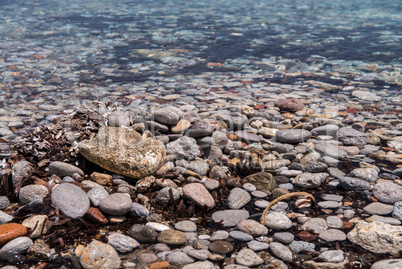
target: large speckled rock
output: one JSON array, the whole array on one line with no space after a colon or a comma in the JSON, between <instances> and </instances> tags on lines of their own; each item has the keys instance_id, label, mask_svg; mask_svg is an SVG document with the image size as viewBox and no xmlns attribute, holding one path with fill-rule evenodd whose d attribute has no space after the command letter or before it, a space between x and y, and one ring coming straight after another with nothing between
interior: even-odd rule
<instances>
[{"instance_id":1,"label":"large speckled rock","mask_svg":"<svg viewBox=\"0 0 402 269\"><path fill-rule=\"evenodd\" d=\"M80 257L80 263L84 269L109 269L120 268L121 261L117 252L113 247L109 245L96 240L94 240L84 249Z\"/></svg>"},{"instance_id":2,"label":"large speckled rock","mask_svg":"<svg viewBox=\"0 0 402 269\"><path fill-rule=\"evenodd\" d=\"M347 238L352 242L359 245L365 249L375 253L387 253L393 255L397 255L402 248L402 226L394 226L389 224L378 222L374 222L368 223L364 221L360 221L354 228L354 229L347 234Z\"/></svg>"},{"instance_id":3,"label":"large speckled rock","mask_svg":"<svg viewBox=\"0 0 402 269\"><path fill-rule=\"evenodd\" d=\"M126 176L134 178L141 178L154 173L161 165L164 161L166 154L165 148L162 142L150 138L142 139L141 135L135 131L126 128L116 127L102 127L95 139L81 142L78 146L81 154L87 159L110 171Z\"/></svg>"}]
</instances>

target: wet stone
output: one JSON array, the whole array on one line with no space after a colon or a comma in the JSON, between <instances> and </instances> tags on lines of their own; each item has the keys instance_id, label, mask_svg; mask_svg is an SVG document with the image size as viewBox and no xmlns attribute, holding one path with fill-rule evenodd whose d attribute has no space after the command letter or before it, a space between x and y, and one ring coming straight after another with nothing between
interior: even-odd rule
<instances>
[{"instance_id":1,"label":"wet stone","mask_svg":"<svg viewBox=\"0 0 402 269\"><path fill-rule=\"evenodd\" d=\"M190 137L197 138L207 136L213 133L213 129L209 122L209 121L204 120L200 120L200 121L195 122L191 128L187 130L186 135Z\"/></svg>"},{"instance_id":2,"label":"wet stone","mask_svg":"<svg viewBox=\"0 0 402 269\"><path fill-rule=\"evenodd\" d=\"M172 155L188 160L193 160L201 154L199 148L195 139L190 137L184 136L176 140L171 142L166 145L166 154L168 155Z\"/></svg>"},{"instance_id":3,"label":"wet stone","mask_svg":"<svg viewBox=\"0 0 402 269\"><path fill-rule=\"evenodd\" d=\"M318 143L315 145L315 149L316 151L324 156L328 156L333 158L338 159L346 158L348 155L348 153L344 150L330 143L320 142L322 143Z\"/></svg>"},{"instance_id":4,"label":"wet stone","mask_svg":"<svg viewBox=\"0 0 402 269\"><path fill-rule=\"evenodd\" d=\"M281 110L285 111L294 112L301 110L304 108L304 105L299 99L293 98L289 99L287 99L279 100L274 103L275 107L277 107Z\"/></svg>"},{"instance_id":5,"label":"wet stone","mask_svg":"<svg viewBox=\"0 0 402 269\"><path fill-rule=\"evenodd\" d=\"M64 183L58 185L52 189L51 200L53 205L59 207L61 211L65 216L73 219L84 216L90 205L89 199L85 192L80 188L70 183Z\"/></svg>"},{"instance_id":6,"label":"wet stone","mask_svg":"<svg viewBox=\"0 0 402 269\"><path fill-rule=\"evenodd\" d=\"M171 106L167 106L155 110L152 115L153 119L158 122L164 124L169 125L173 125L178 123L183 112L178 108Z\"/></svg>"},{"instance_id":7,"label":"wet stone","mask_svg":"<svg viewBox=\"0 0 402 269\"><path fill-rule=\"evenodd\" d=\"M348 177L356 177L365 180L369 182L376 182L378 178L378 173L375 169L371 168L357 168L353 170L348 175Z\"/></svg>"},{"instance_id":8,"label":"wet stone","mask_svg":"<svg viewBox=\"0 0 402 269\"><path fill-rule=\"evenodd\" d=\"M337 135L338 140L344 144L345 145L365 145L367 142L367 136L366 134L351 128L345 127L343 127L338 130Z\"/></svg>"},{"instance_id":9,"label":"wet stone","mask_svg":"<svg viewBox=\"0 0 402 269\"><path fill-rule=\"evenodd\" d=\"M232 244L230 242L217 240L218 241L213 241L210 245L209 243L208 249L212 252L214 252L220 254L225 254L229 253L234 250L232 249L234 248Z\"/></svg>"},{"instance_id":10,"label":"wet stone","mask_svg":"<svg viewBox=\"0 0 402 269\"><path fill-rule=\"evenodd\" d=\"M348 190L357 191L369 190L371 188L370 183L364 180L358 178L350 177L344 177L339 179L339 185L343 188Z\"/></svg>"}]
</instances>

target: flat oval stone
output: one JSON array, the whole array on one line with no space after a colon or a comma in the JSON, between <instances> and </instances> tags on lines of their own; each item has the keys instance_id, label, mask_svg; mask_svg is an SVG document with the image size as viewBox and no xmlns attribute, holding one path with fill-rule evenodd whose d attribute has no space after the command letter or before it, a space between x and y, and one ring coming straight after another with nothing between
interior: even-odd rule
<instances>
[{"instance_id":1,"label":"flat oval stone","mask_svg":"<svg viewBox=\"0 0 402 269\"><path fill-rule=\"evenodd\" d=\"M83 190L77 186L70 183L64 183L56 186L52 189L51 200L53 205L59 208L64 215L68 217L73 219L84 216L90 205L89 198Z\"/></svg>"},{"instance_id":2,"label":"flat oval stone","mask_svg":"<svg viewBox=\"0 0 402 269\"><path fill-rule=\"evenodd\" d=\"M232 189L228 197L228 207L232 209L239 209L246 205L247 203L251 201L251 195L245 190L241 188L236 188Z\"/></svg>"},{"instance_id":3,"label":"flat oval stone","mask_svg":"<svg viewBox=\"0 0 402 269\"><path fill-rule=\"evenodd\" d=\"M164 224L156 222L147 222L145 225L152 228L153 229L158 232L160 232L171 229L170 227Z\"/></svg>"},{"instance_id":4,"label":"flat oval stone","mask_svg":"<svg viewBox=\"0 0 402 269\"><path fill-rule=\"evenodd\" d=\"M175 228L180 231L187 232L193 232L197 230L197 225L193 222L192 221L184 220L185 221L181 221L175 224Z\"/></svg>"},{"instance_id":5,"label":"flat oval stone","mask_svg":"<svg viewBox=\"0 0 402 269\"><path fill-rule=\"evenodd\" d=\"M80 259L81 266L85 269L108 268L112 269L116 269L120 268L121 261L117 252L113 247L109 245L96 240L93 240L83 251L81 254Z\"/></svg>"},{"instance_id":6,"label":"flat oval stone","mask_svg":"<svg viewBox=\"0 0 402 269\"><path fill-rule=\"evenodd\" d=\"M6 244L1 248L0 257L1 259L6 260L12 259L15 255L18 255L23 254L27 251L29 247L33 245L33 241L28 237L24 236L20 237L19 237L12 240Z\"/></svg>"},{"instance_id":7,"label":"flat oval stone","mask_svg":"<svg viewBox=\"0 0 402 269\"><path fill-rule=\"evenodd\" d=\"M270 249L274 255L284 261L290 261L293 259L293 255L290 249L284 245L280 243L276 242L272 242L271 244L270 242Z\"/></svg>"},{"instance_id":8,"label":"flat oval stone","mask_svg":"<svg viewBox=\"0 0 402 269\"><path fill-rule=\"evenodd\" d=\"M390 214L393 210L394 206L392 205L376 202L369 204L363 208L363 211L369 214L376 215L386 215Z\"/></svg>"},{"instance_id":9,"label":"flat oval stone","mask_svg":"<svg viewBox=\"0 0 402 269\"><path fill-rule=\"evenodd\" d=\"M71 177L76 173L77 173L81 176L84 176L84 172L79 168L73 165L67 163L56 161L49 164L49 175L53 175L54 174L62 178L66 176L70 176Z\"/></svg>"},{"instance_id":10,"label":"flat oval stone","mask_svg":"<svg viewBox=\"0 0 402 269\"><path fill-rule=\"evenodd\" d=\"M217 211L212 214L212 218L215 223L220 223L225 227L232 227L236 226L239 222L249 217L249 212L246 210L224 210L222 211Z\"/></svg>"},{"instance_id":11,"label":"flat oval stone","mask_svg":"<svg viewBox=\"0 0 402 269\"><path fill-rule=\"evenodd\" d=\"M226 241L222 241L218 240L219 241L213 241L208 247L210 251L221 254L226 254L232 252L234 248L232 244L231 243Z\"/></svg>"},{"instance_id":12,"label":"flat oval stone","mask_svg":"<svg viewBox=\"0 0 402 269\"><path fill-rule=\"evenodd\" d=\"M120 253L127 253L131 252L136 248L140 246L140 245L136 240L131 237L118 233L113 233L108 236L107 237L108 241L107 243L109 244Z\"/></svg>"},{"instance_id":13,"label":"flat oval stone","mask_svg":"<svg viewBox=\"0 0 402 269\"><path fill-rule=\"evenodd\" d=\"M269 212L265 217L265 225L270 228L273 229L287 229L291 227L292 225L292 221L285 215L281 213L277 212Z\"/></svg>"},{"instance_id":14,"label":"flat oval stone","mask_svg":"<svg viewBox=\"0 0 402 269\"><path fill-rule=\"evenodd\" d=\"M237 226L238 229L251 235L255 236L266 235L268 232L268 228L258 222L254 220L248 219L244 220L242 220Z\"/></svg>"},{"instance_id":15,"label":"flat oval stone","mask_svg":"<svg viewBox=\"0 0 402 269\"><path fill-rule=\"evenodd\" d=\"M173 245L183 245L187 243L187 238L185 234L183 232L175 230L163 230L158 237L158 241L161 243L163 243Z\"/></svg>"},{"instance_id":16,"label":"flat oval stone","mask_svg":"<svg viewBox=\"0 0 402 269\"><path fill-rule=\"evenodd\" d=\"M175 251L168 254L167 253L166 260L172 265L183 265L190 264L194 263L194 259L193 259L186 254L182 252Z\"/></svg>"},{"instance_id":17,"label":"flat oval stone","mask_svg":"<svg viewBox=\"0 0 402 269\"><path fill-rule=\"evenodd\" d=\"M132 201L129 195L124 193L114 193L100 200L99 205L100 210L110 215L118 216L120 215L124 215L130 211L132 205Z\"/></svg>"},{"instance_id":18,"label":"flat oval stone","mask_svg":"<svg viewBox=\"0 0 402 269\"><path fill-rule=\"evenodd\" d=\"M378 261L373 264L371 268L372 269L398 269L402 268L402 259L386 259L384 260Z\"/></svg>"},{"instance_id":19,"label":"flat oval stone","mask_svg":"<svg viewBox=\"0 0 402 269\"><path fill-rule=\"evenodd\" d=\"M346 240L346 234L343 232L337 229L329 229L319 234L319 237L327 242L339 241L343 241Z\"/></svg>"},{"instance_id":20,"label":"flat oval stone","mask_svg":"<svg viewBox=\"0 0 402 269\"><path fill-rule=\"evenodd\" d=\"M198 205L202 207L207 206L205 207L212 208L215 206L215 202L212 196L208 191L203 184L199 183L192 183L185 185L183 188L183 193L186 198L193 201Z\"/></svg>"},{"instance_id":21,"label":"flat oval stone","mask_svg":"<svg viewBox=\"0 0 402 269\"><path fill-rule=\"evenodd\" d=\"M265 262L264 261L258 254L256 254L253 250L245 248L244 248L239 251L239 252L236 256L236 263L242 265L251 267L259 265Z\"/></svg>"},{"instance_id":22,"label":"flat oval stone","mask_svg":"<svg viewBox=\"0 0 402 269\"><path fill-rule=\"evenodd\" d=\"M25 236L27 233L27 228L24 226L20 224L14 223L6 223L8 224L4 224L0 225L0 247L1 247L10 241L18 237Z\"/></svg>"}]
</instances>

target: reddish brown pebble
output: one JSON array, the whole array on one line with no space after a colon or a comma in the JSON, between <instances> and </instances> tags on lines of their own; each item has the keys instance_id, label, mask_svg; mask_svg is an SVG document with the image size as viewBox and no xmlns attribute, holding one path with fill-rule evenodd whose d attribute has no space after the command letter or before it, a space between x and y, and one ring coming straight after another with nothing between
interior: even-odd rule
<instances>
[{"instance_id":1,"label":"reddish brown pebble","mask_svg":"<svg viewBox=\"0 0 402 269\"><path fill-rule=\"evenodd\" d=\"M164 269L169 267L170 265L170 263L166 261L162 262L159 262L153 263L149 265L149 269Z\"/></svg>"},{"instance_id":2,"label":"reddish brown pebble","mask_svg":"<svg viewBox=\"0 0 402 269\"><path fill-rule=\"evenodd\" d=\"M90 177L91 177L92 180L99 184L103 186L105 186L111 183L112 181L112 177L111 175L95 172L93 172Z\"/></svg>"},{"instance_id":3,"label":"reddish brown pebble","mask_svg":"<svg viewBox=\"0 0 402 269\"><path fill-rule=\"evenodd\" d=\"M50 264L47 263L45 262L35 267L35 269L42 269L46 267L46 266Z\"/></svg>"},{"instance_id":4,"label":"reddish brown pebble","mask_svg":"<svg viewBox=\"0 0 402 269\"><path fill-rule=\"evenodd\" d=\"M237 135L233 134L229 134L228 136L228 140L229 139L233 141L237 141L238 138Z\"/></svg>"},{"instance_id":5,"label":"reddish brown pebble","mask_svg":"<svg viewBox=\"0 0 402 269\"><path fill-rule=\"evenodd\" d=\"M343 221L343 225L342 225L341 229L349 229L354 227L354 223L350 222Z\"/></svg>"},{"instance_id":6,"label":"reddish brown pebble","mask_svg":"<svg viewBox=\"0 0 402 269\"><path fill-rule=\"evenodd\" d=\"M98 208L90 207L89 208L87 212L86 211L86 216L93 222L97 223L98 224L107 224L109 221L101 212Z\"/></svg>"},{"instance_id":7,"label":"reddish brown pebble","mask_svg":"<svg viewBox=\"0 0 402 269\"><path fill-rule=\"evenodd\" d=\"M0 225L0 247L1 247L10 241L14 239L19 237L24 236L27 234L27 228L24 226L20 224L14 223L6 223L8 224L4 224Z\"/></svg>"},{"instance_id":8,"label":"reddish brown pebble","mask_svg":"<svg viewBox=\"0 0 402 269\"><path fill-rule=\"evenodd\" d=\"M274 103L274 105L280 109L280 110L285 111L293 112L301 110L304 108L304 104L298 99L294 98L290 99L287 99L279 100Z\"/></svg>"},{"instance_id":9,"label":"reddish brown pebble","mask_svg":"<svg viewBox=\"0 0 402 269\"><path fill-rule=\"evenodd\" d=\"M297 235L301 240L306 241L311 241L316 239L316 235L315 237L314 235L310 233L305 231L302 231L297 234Z\"/></svg>"}]
</instances>

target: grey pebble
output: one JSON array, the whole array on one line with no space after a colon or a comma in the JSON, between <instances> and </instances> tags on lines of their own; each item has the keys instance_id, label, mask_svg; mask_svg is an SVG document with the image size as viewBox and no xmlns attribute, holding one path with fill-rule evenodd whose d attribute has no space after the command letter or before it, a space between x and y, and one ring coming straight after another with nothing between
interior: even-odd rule
<instances>
[{"instance_id":1,"label":"grey pebble","mask_svg":"<svg viewBox=\"0 0 402 269\"><path fill-rule=\"evenodd\" d=\"M389 182L379 182L374 186L373 190L373 194L375 198L381 202L389 204L394 204L399 201L402 201L402 186L395 183Z\"/></svg>"},{"instance_id":2,"label":"grey pebble","mask_svg":"<svg viewBox=\"0 0 402 269\"><path fill-rule=\"evenodd\" d=\"M339 179L339 185L343 188L348 190L357 191L369 190L371 188L370 183L364 180L358 178L348 177L344 177Z\"/></svg>"},{"instance_id":3,"label":"grey pebble","mask_svg":"<svg viewBox=\"0 0 402 269\"><path fill-rule=\"evenodd\" d=\"M124 215L129 212L130 212L132 204L132 201L129 195L125 193L114 193L100 200L99 205L99 209L107 214L117 216Z\"/></svg>"},{"instance_id":4,"label":"grey pebble","mask_svg":"<svg viewBox=\"0 0 402 269\"><path fill-rule=\"evenodd\" d=\"M373 215L386 215L390 214L393 210L394 206L392 205L382 203L378 202L373 202L364 207L363 210L366 213Z\"/></svg>"},{"instance_id":5,"label":"grey pebble","mask_svg":"<svg viewBox=\"0 0 402 269\"><path fill-rule=\"evenodd\" d=\"M188 264L182 267L182 269L216 269L216 267L212 262L208 261L199 261L192 264Z\"/></svg>"},{"instance_id":6,"label":"grey pebble","mask_svg":"<svg viewBox=\"0 0 402 269\"><path fill-rule=\"evenodd\" d=\"M2 211L0 211L0 224L3 224L11 221L14 217Z\"/></svg>"},{"instance_id":7,"label":"grey pebble","mask_svg":"<svg viewBox=\"0 0 402 269\"><path fill-rule=\"evenodd\" d=\"M373 264L371 268L372 269L401 269L402 267L402 259L386 259L384 260L378 261Z\"/></svg>"},{"instance_id":8,"label":"grey pebble","mask_svg":"<svg viewBox=\"0 0 402 269\"><path fill-rule=\"evenodd\" d=\"M177 251L173 251L166 255L166 259L170 264L175 265L185 265L187 264L194 263L195 260L186 254L182 252Z\"/></svg>"},{"instance_id":9,"label":"grey pebble","mask_svg":"<svg viewBox=\"0 0 402 269\"><path fill-rule=\"evenodd\" d=\"M252 249L254 251L260 251L269 249L269 244L264 242L260 242L255 240L254 240L247 242L247 244L248 248Z\"/></svg>"},{"instance_id":10,"label":"grey pebble","mask_svg":"<svg viewBox=\"0 0 402 269\"><path fill-rule=\"evenodd\" d=\"M12 260L16 254L17 255L24 254L28 249L29 247L33 245L33 242L29 237L23 236L14 239L10 241L1 248L0 253L0 258L4 260Z\"/></svg>"},{"instance_id":11,"label":"grey pebble","mask_svg":"<svg viewBox=\"0 0 402 269\"><path fill-rule=\"evenodd\" d=\"M189 232L195 232L197 230L197 226L194 222L187 220L183 220L185 221L181 221L175 224L175 229L180 230L178 231Z\"/></svg>"},{"instance_id":12,"label":"grey pebble","mask_svg":"<svg viewBox=\"0 0 402 269\"><path fill-rule=\"evenodd\" d=\"M56 186L52 189L51 200L53 205L59 207L62 213L66 216L73 219L84 216L90 206L90 202L88 197L86 193L82 189L77 186L70 183L64 183Z\"/></svg>"},{"instance_id":13,"label":"grey pebble","mask_svg":"<svg viewBox=\"0 0 402 269\"><path fill-rule=\"evenodd\" d=\"M325 231L324 231L319 234L319 237L327 242L339 241L343 241L346 240L346 235L343 231L336 229L329 229Z\"/></svg>"},{"instance_id":14,"label":"grey pebble","mask_svg":"<svg viewBox=\"0 0 402 269\"><path fill-rule=\"evenodd\" d=\"M229 237L229 233L227 231L223 230L220 230L213 232L210 238L210 241L223 240L227 239Z\"/></svg>"},{"instance_id":15,"label":"grey pebble","mask_svg":"<svg viewBox=\"0 0 402 269\"><path fill-rule=\"evenodd\" d=\"M343 226L343 222L339 217L335 216L328 216L326 220L328 225L328 227L333 228L339 229L340 228Z\"/></svg>"},{"instance_id":16,"label":"grey pebble","mask_svg":"<svg viewBox=\"0 0 402 269\"><path fill-rule=\"evenodd\" d=\"M114 249L121 253L128 253L133 251L134 249L139 247L140 245L136 240L129 236L124 235L119 233L113 233L107 236L108 241L107 243L111 245Z\"/></svg>"},{"instance_id":17,"label":"grey pebble","mask_svg":"<svg viewBox=\"0 0 402 269\"><path fill-rule=\"evenodd\" d=\"M158 193L155 199L158 203L162 204L166 204L170 203L170 193L169 195L170 189L172 192L174 201L177 201L180 197L180 193L177 189L169 187L166 187L158 191Z\"/></svg>"},{"instance_id":18,"label":"grey pebble","mask_svg":"<svg viewBox=\"0 0 402 269\"><path fill-rule=\"evenodd\" d=\"M249 212L246 210L224 210L222 211L217 211L212 214L212 218L215 223L220 223L222 220L222 225L225 227L232 227L236 226L239 222L249 217Z\"/></svg>"},{"instance_id":19,"label":"grey pebble","mask_svg":"<svg viewBox=\"0 0 402 269\"><path fill-rule=\"evenodd\" d=\"M311 134L309 131L301 129L283 129L285 130L280 130L276 132L276 138L278 142L293 144L296 144L307 141L311 136Z\"/></svg>"},{"instance_id":20,"label":"grey pebble","mask_svg":"<svg viewBox=\"0 0 402 269\"><path fill-rule=\"evenodd\" d=\"M335 263L344 261L345 257L344 256L344 252L341 250L329 250L321 253L318 258L326 262L331 262Z\"/></svg>"},{"instance_id":21,"label":"grey pebble","mask_svg":"<svg viewBox=\"0 0 402 269\"><path fill-rule=\"evenodd\" d=\"M396 219L392 217L387 217L376 215L372 215L372 216L366 219L369 222L374 222L372 221L387 223L393 225L400 225L401 223L401 221Z\"/></svg>"},{"instance_id":22,"label":"grey pebble","mask_svg":"<svg viewBox=\"0 0 402 269\"><path fill-rule=\"evenodd\" d=\"M294 240L294 235L292 233L288 232L278 232L273 234L273 240L277 241L281 243L289 244L293 242Z\"/></svg>"},{"instance_id":23,"label":"grey pebble","mask_svg":"<svg viewBox=\"0 0 402 269\"><path fill-rule=\"evenodd\" d=\"M392 213L392 217L401 221L402 221L402 201L398 201L400 202L396 202L394 205Z\"/></svg>"},{"instance_id":24,"label":"grey pebble","mask_svg":"<svg viewBox=\"0 0 402 269\"><path fill-rule=\"evenodd\" d=\"M199 249L201 250L195 249L193 249L185 252L188 256L197 260L207 260L210 254L211 254L208 250L204 249Z\"/></svg>"},{"instance_id":25,"label":"grey pebble","mask_svg":"<svg viewBox=\"0 0 402 269\"><path fill-rule=\"evenodd\" d=\"M9 199L5 196L0 196L0 210L2 210L6 208L10 205L10 203Z\"/></svg>"},{"instance_id":26,"label":"grey pebble","mask_svg":"<svg viewBox=\"0 0 402 269\"><path fill-rule=\"evenodd\" d=\"M228 207L232 209L239 209L246 205L247 203L251 201L251 195L245 190L241 188L235 188L233 189L232 189L227 199L228 203Z\"/></svg>"},{"instance_id":27,"label":"grey pebble","mask_svg":"<svg viewBox=\"0 0 402 269\"><path fill-rule=\"evenodd\" d=\"M253 236L244 232L240 231L238 231L234 230L234 231L229 232L229 236L239 241L243 242L247 242L253 240Z\"/></svg>"},{"instance_id":28,"label":"grey pebble","mask_svg":"<svg viewBox=\"0 0 402 269\"><path fill-rule=\"evenodd\" d=\"M67 163L56 161L49 164L49 175L53 175L54 174L62 178L66 176L74 177L72 176L76 173L77 173L81 176L84 176L84 172L79 168L73 165Z\"/></svg>"},{"instance_id":29,"label":"grey pebble","mask_svg":"<svg viewBox=\"0 0 402 269\"><path fill-rule=\"evenodd\" d=\"M315 244L303 241L293 241L293 242L289 244L290 249L294 252L298 253L302 251L307 251L311 252L315 251Z\"/></svg>"},{"instance_id":30,"label":"grey pebble","mask_svg":"<svg viewBox=\"0 0 402 269\"><path fill-rule=\"evenodd\" d=\"M290 249L284 245L280 243L276 242L272 242L271 244L270 242L270 249L272 253L280 259L284 261L290 261L293 259L293 255Z\"/></svg>"},{"instance_id":31,"label":"grey pebble","mask_svg":"<svg viewBox=\"0 0 402 269\"><path fill-rule=\"evenodd\" d=\"M90 200L92 205L96 207L98 207L101 200L106 197L110 195L109 194L102 186L97 186L99 187L94 187L90 190L87 193L87 195Z\"/></svg>"}]
</instances>

